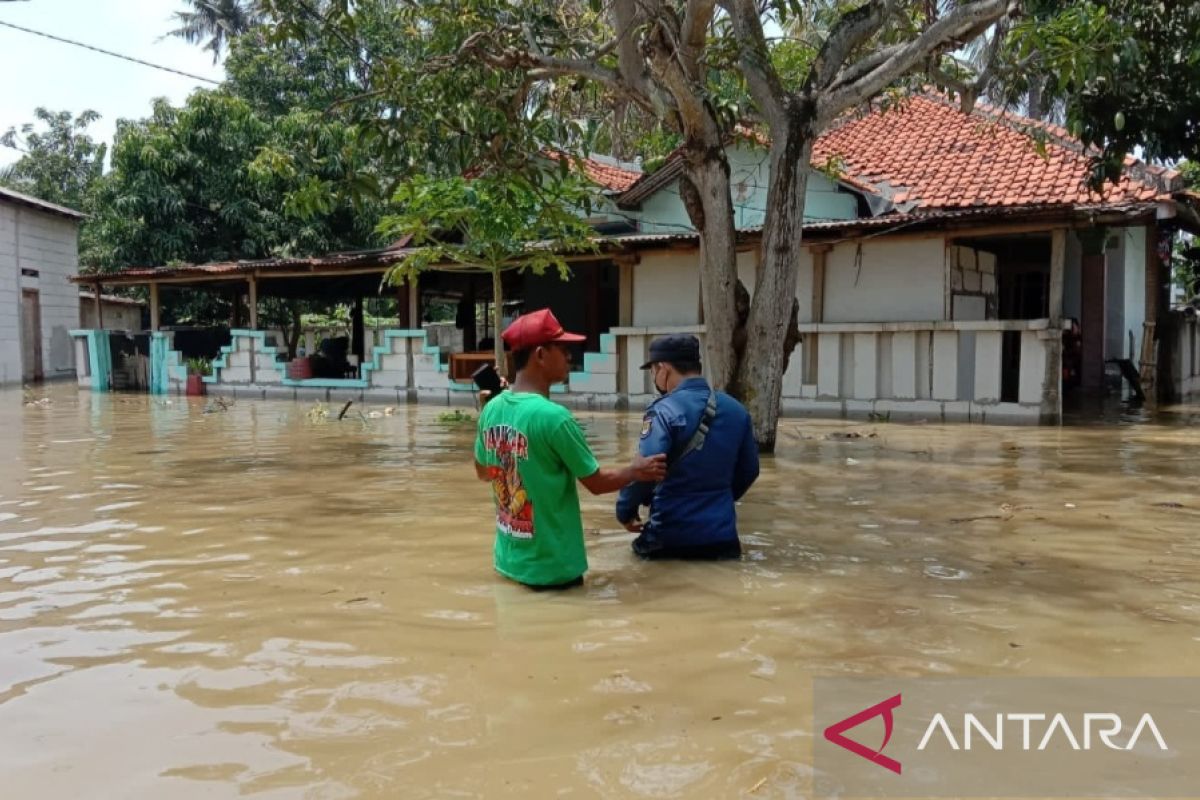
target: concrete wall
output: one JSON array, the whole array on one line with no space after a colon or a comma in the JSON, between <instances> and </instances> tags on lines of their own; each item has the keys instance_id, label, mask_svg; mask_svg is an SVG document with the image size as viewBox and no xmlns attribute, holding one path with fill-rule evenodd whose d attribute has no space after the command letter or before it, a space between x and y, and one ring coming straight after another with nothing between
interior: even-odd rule
<instances>
[{"instance_id":1,"label":"concrete wall","mask_svg":"<svg viewBox=\"0 0 1200 800\"><path fill-rule=\"evenodd\" d=\"M1143 323L1145 319L1145 287L1146 227L1133 227L1124 229L1124 289L1123 352L1137 365L1140 361ZM1133 344L1130 348L1130 332L1133 337Z\"/></svg>"},{"instance_id":2,"label":"concrete wall","mask_svg":"<svg viewBox=\"0 0 1200 800\"><path fill-rule=\"evenodd\" d=\"M108 301L102 301L103 328L107 330L142 331L142 310L140 306L131 304ZM81 297L79 303L79 327L83 329L97 329L94 299Z\"/></svg>"},{"instance_id":3,"label":"concrete wall","mask_svg":"<svg viewBox=\"0 0 1200 800\"><path fill-rule=\"evenodd\" d=\"M641 261L633 267L633 326L693 325L699 322L699 250L645 252Z\"/></svg>"},{"instance_id":4,"label":"concrete wall","mask_svg":"<svg viewBox=\"0 0 1200 800\"><path fill-rule=\"evenodd\" d=\"M946 269L946 248L943 238L874 240L862 243L860 259L857 243L849 242L838 245L827 255L824 322L906 321L931 321L945 319L944 277Z\"/></svg>"},{"instance_id":5,"label":"concrete wall","mask_svg":"<svg viewBox=\"0 0 1200 800\"><path fill-rule=\"evenodd\" d=\"M17 206L0 201L0 385L21 382L23 376L20 328L21 301L19 286L19 269L16 262L16 230Z\"/></svg>"},{"instance_id":6,"label":"concrete wall","mask_svg":"<svg viewBox=\"0 0 1200 800\"><path fill-rule=\"evenodd\" d=\"M42 373L46 379L74 376L74 346L69 331L79 325L79 291L68 279L78 271L77 239L78 227L75 221L0 200L0 383L20 382L23 377L20 331L21 325L21 290L30 289L39 292L42 363ZM36 270L37 276L22 276L21 269Z\"/></svg>"},{"instance_id":7,"label":"concrete wall","mask_svg":"<svg viewBox=\"0 0 1200 800\"><path fill-rule=\"evenodd\" d=\"M735 225L739 228L759 226L764 222L769 175L768 154L766 150L741 144L728 149L732 200L734 205ZM679 195L678 182L673 182L644 201L640 210L629 213L639 221L641 231L648 233L676 233L693 230ZM812 171L809 176L806 197L805 218L812 221L853 219L857 217L857 196L841 188L822 173Z\"/></svg>"},{"instance_id":8,"label":"concrete wall","mask_svg":"<svg viewBox=\"0 0 1200 800\"><path fill-rule=\"evenodd\" d=\"M1116 233L1116 246L1112 249L1106 250L1106 299L1105 358L1123 358L1127 347L1124 331L1124 282L1126 239L1123 231L1119 230Z\"/></svg>"}]
</instances>

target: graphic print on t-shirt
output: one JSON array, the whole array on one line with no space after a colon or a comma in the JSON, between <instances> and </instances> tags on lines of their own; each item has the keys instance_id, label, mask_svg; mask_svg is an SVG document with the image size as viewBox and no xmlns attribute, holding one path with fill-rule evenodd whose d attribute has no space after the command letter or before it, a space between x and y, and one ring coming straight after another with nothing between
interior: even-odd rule
<instances>
[{"instance_id":1,"label":"graphic print on t-shirt","mask_svg":"<svg viewBox=\"0 0 1200 800\"><path fill-rule=\"evenodd\" d=\"M484 447L499 461L499 466L490 467L489 474L496 504L498 528L513 537L533 539L533 505L529 499L520 474L518 462L528 459L528 441L525 435L508 425L497 425L487 429L484 434Z\"/></svg>"}]
</instances>

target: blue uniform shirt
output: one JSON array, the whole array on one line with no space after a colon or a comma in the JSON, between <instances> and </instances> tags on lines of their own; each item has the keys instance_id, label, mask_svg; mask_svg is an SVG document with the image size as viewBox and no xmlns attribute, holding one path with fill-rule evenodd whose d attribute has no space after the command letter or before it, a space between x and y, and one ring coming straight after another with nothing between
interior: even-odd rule
<instances>
[{"instance_id":1,"label":"blue uniform shirt","mask_svg":"<svg viewBox=\"0 0 1200 800\"><path fill-rule=\"evenodd\" d=\"M643 457L667 452L669 471L662 483L633 483L621 490L616 505L616 516L621 523L636 517L640 506L649 505L650 510L640 540L651 549L699 546L737 541L735 502L743 496L759 475L759 459L748 412L739 402L722 392L717 392L717 410L702 448L679 458L700 422L711 388L702 376L683 380L672 392L654 401L648 408L643 421L639 452Z\"/></svg>"}]
</instances>

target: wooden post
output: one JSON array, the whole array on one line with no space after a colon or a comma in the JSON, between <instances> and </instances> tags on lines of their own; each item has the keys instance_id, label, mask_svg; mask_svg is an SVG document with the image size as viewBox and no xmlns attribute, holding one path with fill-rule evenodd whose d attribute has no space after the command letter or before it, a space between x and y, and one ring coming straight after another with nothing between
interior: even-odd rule
<instances>
[{"instance_id":1,"label":"wooden post","mask_svg":"<svg viewBox=\"0 0 1200 800\"><path fill-rule=\"evenodd\" d=\"M398 288L397 298L398 310L398 318L399 326L404 329L409 329L413 327L411 319L411 309L409 303L409 297L411 290L408 281L404 281Z\"/></svg>"},{"instance_id":2,"label":"wooden post","mask_svg":"<svg viewBox=\"0 0 1200 800\"><path fill-rule=\"evenodd\" d=\"M832 248L830 245L814 245L810 250L812 257L812 270L813 278L811 292L812 322L817 323L823 322L825 291L825 279L827 255Z\"/></svg>"},{"instance_id":3,"label":"wooden post","mask_svg":"<svg viewBox=\"0 0 1200 800\"><path fill-rule=\"evenodd\" d=\"M1047 310L1050 326L1049 335L1045 342L1045 370L1042 385L1042 396L1040 414L1042 423L1061 423L1062 401L1061 395L1062 383L1062 330L1067 228L1056 228L1051 233L1051 255Z\"/></svg>"},{"instance_id":4,"label":"wooden post","mask_svg":"<svg viewBox=\"0 0 1200 800\"><path fill-rule=\"evenodd\" d=\"M252 276L248 280L249 329L254 330L258 330L258 305L257 282L256 277Z\"/></svg>"},{"instance_id":5,"label":"wooden post","mask_svg":"<svg viewBox=\"0 0 1200 800\"><path fill-rule=\"evenodd\" d=\"M359 296L355 298L351 314L351 351L358 359L359 364L363 363L365 351L365 322L363 298Z\"/></svg>"},{"instance_id":6,"label":"wooden post","mask_svg":"<svg viewBox=\"0 0 1200 800\"><path fill-rule=\"evenodd\" d=\"M420 314L421 312L419 278L414 275L407 285L408 297L407 295L409 323L413 329L420 329L422 325Z\"/></svg>"},{"instance_id":7,"label":"wooden post","mask_svg":"<svg viewBox=\"0 0 1200 800\"><path fill-rule=\"evenodd\" d=\"M97 329L104 330L102 295L102 285L98 282L94 284L94 305Z\"/></svg>"},{"instance_id":8,"label":"wooden post","mask_svg":"<svg viewBox=\"0 0 1200 800\"><path fill-rule=\"evenodd\" d=\"M826 244L819 244L809 248L812 258L811 315L813 323L820 323L824 321L825 279L827 256L833 246ZM822 334L810 333L803 337L803 373L802 384L816 384L818 379L819 340ZM828 334L836 337L838 334Z\"/></svg>"},{"instance_id":9,"label":"wooden post","mask_svg":"<svg viewBox=\"0 0 1200 800\"><path fill-rule=\"evenodd\" d=\"M634 280L633 267L637 260L636 255L622 255L614 259L619 271L618 278L619 282L618 293L619 297L618 324L622 326L631 326L633 322L634 288Z\"/></svg>"},{"instance_id":10,"label":"wooden post","mask_svg":"<svg viewBox=\"0 0 1200 800\"><path fill-rule=\"evenodd\" d=\"M152 282L149 287L150 291L150 327L151 331L156 331L160 330L160 305L159 288L158 284Z\"/></svg>"}]
</instances>

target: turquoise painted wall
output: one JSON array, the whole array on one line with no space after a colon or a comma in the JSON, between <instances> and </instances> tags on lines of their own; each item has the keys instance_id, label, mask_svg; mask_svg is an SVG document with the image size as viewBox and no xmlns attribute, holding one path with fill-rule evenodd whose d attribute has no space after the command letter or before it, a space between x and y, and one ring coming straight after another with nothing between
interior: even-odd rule
<instances>
[{"instance_id":1,"label":"turquoise painted wall","mask_svg":"<svg viewBox=\"0 0 1200 800\"><path fill-rule=\"evenodd\" d=\"M762 149L741 145L730 148L727 152L730 163L730 176L735 212L735 224L739 229L760 226L764 221L769 173L768 152ZM640 221L641 231L648 233L689 232L693 230L679 195L678 182L673 182L645 200L641 209L630 213ZM812 171L807 186L805 217L808 221L853 219L857 217L857 196L841 188L823 174Z\"/></svg>"},{"instance_id":2,"label":"turquoise painted wall","mask_svg":"<svg viewBox=\"0 0 1200 800\"><path fill-rule=\"evenodd\" d=\"M91 381L90 386L93 391L108 391L111 386L111 350L109 342L109 334L108 330L82 329L69 331L71 336L84 339L86 347Z\"/></svg>"}]
</instances>

